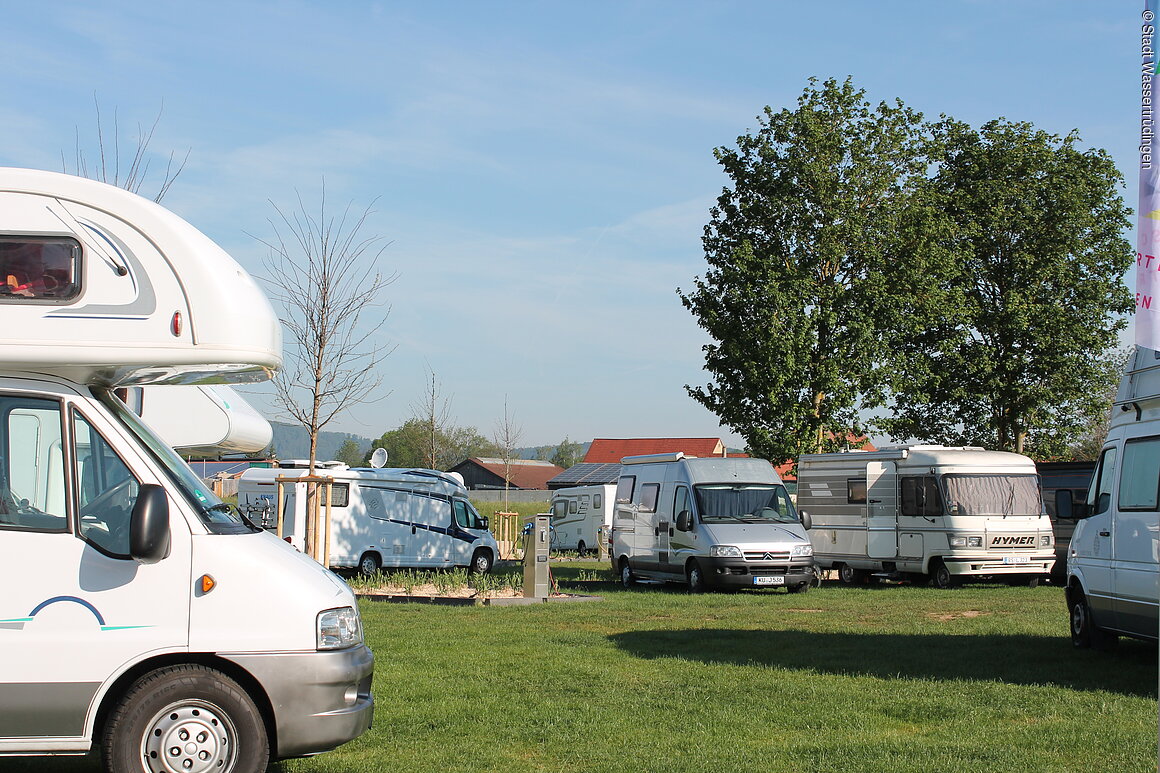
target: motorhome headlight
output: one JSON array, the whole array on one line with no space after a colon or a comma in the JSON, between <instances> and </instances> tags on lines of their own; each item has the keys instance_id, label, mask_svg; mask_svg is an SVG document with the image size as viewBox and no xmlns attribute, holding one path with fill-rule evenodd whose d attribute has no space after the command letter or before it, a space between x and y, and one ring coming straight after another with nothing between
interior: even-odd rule
<instances>
[{"instance_id":1,"label":"motorhome headlight","mask_svg":"<svg viewBox=\"0 0 1160 773\"><path fill-rule=\"evenodd\" d=\"M803 545L796 545L792 547L791 556L813 556L813 549L811 544L805 544Z\"/></svg>"},{"instance_id":2,"label":"motorhome headlight","mask_svg":"<svg viewBox=\"0 0 1160 773\"><path fill-rule=\"evenodd\" d=\"M982 536L971 536L967 538L967 543L968 547L973 547L982 548Z\"/></svg>"},{"instance_id":3,"label":"motorhome headlight","mask_svg":"<svg viewBox=\"0 0 1160 773\"><path fill-rule=\"evenodd\" d=\"M1041 535L1040 542L1041 546L1050 546L1052 543L1052 535Z\"/></svg>"},{"instance_id":4,"label":"motorhome headlight","mask_svg":"<svg viewBox=\"0 0 1160 773\"><path fill-rule=\"evenodd\" d=\"M738 547L729 545L714 545L710 547L709 554L711 557L722 558L739 558L743 557L742 551Z\"/></svg>"},{"instance_id":5,"label":"motorhome headlight","mask_svg":"<svg viewBox=\"0 0 1160 773\"><path fill-rule=\"evenodd\" d=\"M344 607L335 609L326 610L318 614L317 620L316 637L317 649L322 650L340 649L357 645L363 643L363 636L360 617L356 609L352 607Z\"/></svg>"},{"instance_id":6,"label":"motorhome headlight","mask_svg":"<svg viewBox=\"0 0 1160 773\"><path fill-rule=\"evenodd\" d=\"M949 539L950 547L966 547L966 537L960 536L956 537L952 535Z\"/></svg>"}]
</instances>

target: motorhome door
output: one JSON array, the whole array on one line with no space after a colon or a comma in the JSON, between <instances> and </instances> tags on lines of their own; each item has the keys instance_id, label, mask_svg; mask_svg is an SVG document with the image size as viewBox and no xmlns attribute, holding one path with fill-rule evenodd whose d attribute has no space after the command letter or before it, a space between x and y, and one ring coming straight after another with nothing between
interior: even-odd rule
<instances>
[{"instance_id":1,"label":"motorhome door","mask_svg":"<svg viewBox=\"0 0 1160 773\"><path fill-rule=\"evenodd\" d=\"M896 466L894 462L868 462L866 471L867 487L866 512L867 538L867 555L871 558L894 558L897 553L897 513Z\"/></svg>"}]
</instances>

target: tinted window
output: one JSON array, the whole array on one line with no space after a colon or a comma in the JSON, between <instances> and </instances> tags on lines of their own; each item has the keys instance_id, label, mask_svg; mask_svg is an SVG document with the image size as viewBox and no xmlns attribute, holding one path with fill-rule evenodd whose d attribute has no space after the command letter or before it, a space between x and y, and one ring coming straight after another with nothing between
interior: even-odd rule
<instances>
[{"instance_id":1,"label":"tinted window","mask_svg":"<svg viewBox=\"0 0 1160 773\"><path fill-rule=\"evenodd\" d=\"M903 477L900 482L901 506L901 514L905 516L915 516L934 517L942 514L941 500L935 476L922 476L920 477Z\"/></svg>"},{"instance_id":2,"label":"tinted window","mask_svg":"<svg viewBox=\"0 0 1160 773\"><path fill-rule=\"evenodd\" d=\"M60 404L56 401L13 397L0 399L3 439L0 450L0 528L59 532L66 531L68 526L64 473Z\"/></svg>"},{"instance_id":3,"label":"tinted window","mask_svg":"<svg viewBox=\"0 0 1160 773\"><path fill-rule=\"evenodd\" d=\"M0 298L7 300L66 300L76 297L81 289L79 284L81 247L75 240L61 237L10 237L0 237Z\"/></svg>"},{"instance_id":4,"label":"tinted window","mask_svg":"<svg viewBox=\"0 0 1160 773\"><path fill-rule=\"evenodd\" d=\"M1160 438L1150 438L1125 442L1119 493L1119 507L1124 510L1144 510L1153 511L1158 509L1158 493L1160 493Z\"/></svg>"},{"instance_id":5,"label":"tinted window","mask_svg":"<svg viewBox=\"0 0 1160 773\"><path fill-rule=\"evenodd\" d=\"M1105 512L1111 508L1111 496L1113 487L1114 470L1118 451L1114 448L1108 448L1102 454L1099 466L1093 478L1089 489L1088 500L1092 513L1097 514Z\"/></svg>"}]
</instances>

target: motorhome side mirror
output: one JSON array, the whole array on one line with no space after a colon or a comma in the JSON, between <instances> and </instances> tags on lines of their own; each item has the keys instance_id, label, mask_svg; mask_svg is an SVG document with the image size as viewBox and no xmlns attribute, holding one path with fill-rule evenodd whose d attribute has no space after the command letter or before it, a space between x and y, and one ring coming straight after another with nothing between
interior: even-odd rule
<instances>
[{"instance_id":1,"label":"motorhome side mirror","mask_svg":"<svg viewBox=\"0 0 1160 773\"><path fill-rule=\"evenodd\" d=\"M485 516L481 516L479 520L480 520L482 530L489 530L489 519Z\"/></svg>"},{"instance_id":2,"label":"motorhome side mirror","mask_svg":"<svg viewBox=\"0 0 1160 773\"><path fill-rule=\"evenodd\" d=\"M168 555L170 546L169 512L167 494L161 486L154 484L142 484L130 517L129 547L130 556L139 563L146 564L157 563Z\"/></svg>"},{"instance_id":3,"label":"motorhome side mirror","mask_svg":"<svg viewBox=\"0 0 1160 773\"><path fill-rule=\"evenodd\" d=\"M1085 518L1090 515L1088 503L1075 501L1071 489L1060 489L1055 491L1055 510L1057 519L1066 520L1077 520Z\"/></svg>"},{"instance_id":4,"label":"motorhome side mirror","mask_svg":"<svg viewBox=\"0 0 1160 773\"><path fill-rule=\"evenodd\" d=\"M683 532L688 532L693 530L693 519L691 511L687 510L683 510L678 515L676 521L676 529Z\"/></svg>"},{"instance_id":5,"label":"motorhome side mirror","mask_svg":"<svg viewBox=\"0 0 1160 773\"><path fill-rule=\"evenodd\" d=\"M808 530L812 529L812 519L808 512L803 510L799 512L800 519L803 529Z\"/></svg>"}]
</instances>

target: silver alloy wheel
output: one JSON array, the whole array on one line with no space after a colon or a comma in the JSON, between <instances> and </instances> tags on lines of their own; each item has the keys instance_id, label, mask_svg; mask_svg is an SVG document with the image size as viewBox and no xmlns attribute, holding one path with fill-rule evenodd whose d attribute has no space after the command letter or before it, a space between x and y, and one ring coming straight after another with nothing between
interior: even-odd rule
<instances>
[{"instance_id":1,"label":"silver alloy wheel","mask_svg":"<svg viewBox=\"0 0 1160 773\"><path fill-rule=\"evenodd\" d=\"M158 713L148 724L148 731L142 740L141 751L145 769L154 773L208 773L215 770L225 773L233 769L238 753L238 738L236 728L226 713L213 704L203 700L189 699L173 703Z\"/></svg>"}]
</instances>

